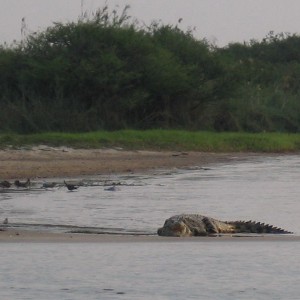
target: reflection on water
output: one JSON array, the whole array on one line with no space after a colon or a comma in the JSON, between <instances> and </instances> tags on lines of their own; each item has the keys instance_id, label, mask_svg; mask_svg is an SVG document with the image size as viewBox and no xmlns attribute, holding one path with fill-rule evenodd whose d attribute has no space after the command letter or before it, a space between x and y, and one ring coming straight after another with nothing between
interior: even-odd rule
<instances>
[{"instance_id":1,"label":"reflection on water","mask_svg":"<svg viewBox=\"0 0 300 300\"><path fill-rule=\"evenodd\" d=\"M7 299L176 299L299 299L300 243L295 241L239 241L235 242L217 241L209 243L201 242L136 243L66 244L28 243L17 244L1 243L0 299ZM55 231L76 229L127 234L154 234L167 217L180 213L200 213L224 220L251 219L270 223L300 234L299 206L300 156L279 156L229 164L212 165L210 169L196 168L159 173L149 175L102 176L81 179L79 190L69 193L63 185L47 190L41 189L42 182L35 182L31 190L11 191L0 190L0 220L7 218L15 226ZM105 189L114 182L118 184L118 189L109 192Z\"/></svg>"},{"instance_id":2,"label":"reflection on water","mask_svg":"<svg viewBox=\"0 0 300 300\"><path fill-rule=\"evenodd\" d=\"M300 156L295 156L261 157L244 162L233 164L220 164L212 166L208 169L200 168L193 168L189 170L176 170L147 175L136 174L123 176L99 176L95 178L86 178L73 181L80 184L79 190L68 192L61 179L59 185L52 189L42 189L43 182L34 182L31 190L2 190L0 197L1 208L0 219L8 218L10 223L59 225L54 228L62 228L66 226L92 227L103 228L107 231L116 232L120 229L123 233L136 231L155 235L156 229L163 224L164 220L174 214L187 213L199 213L223 220L254 220L269 223L300 234L299 205L298 201L300 174ZM117 187L113 192L106 189L113 183Z\"/></svg>"},{"instance_id":3,"label":"reflection on water","mask_svg":"<svg viewBox=\"0 0 300 300\"><path fill-rule=\"evenodd\" d=\"M230 243L220 242L204 243L172 243L126 243L84 244L21 244L5 244L1 245L2 253L0 257L1 270L0 275L0 291L1 299L42 299L46 300L71 299L169 299L175 300L188 299L257 299L299 299L299 270L300 264L299 260L300 242L242 242Z\"/></svg>"}]
</instances>

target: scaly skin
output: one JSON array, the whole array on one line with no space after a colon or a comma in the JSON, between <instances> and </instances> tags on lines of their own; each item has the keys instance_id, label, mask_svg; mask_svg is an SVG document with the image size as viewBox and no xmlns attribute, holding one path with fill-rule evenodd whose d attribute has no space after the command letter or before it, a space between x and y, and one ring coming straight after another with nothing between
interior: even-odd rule
<instances>
[{"instance_id":1,"label":"scaly skin","mask_svg":"<svg viewBox=\"0 0 300 300\"><path fill-rule=\"evenodd\" d=\"M159 236L174 236L178 237L187 236L204 236L216 234L250 233L258 233L285 234L292 233L281 229L267 224L256 222L250 221L246 222L242 221L225 222L221 221L208 217L196 214L183 214L179 215L176 215L166 220L163 227L159 228L157 232Z\"/></svg>"}]
</instances>

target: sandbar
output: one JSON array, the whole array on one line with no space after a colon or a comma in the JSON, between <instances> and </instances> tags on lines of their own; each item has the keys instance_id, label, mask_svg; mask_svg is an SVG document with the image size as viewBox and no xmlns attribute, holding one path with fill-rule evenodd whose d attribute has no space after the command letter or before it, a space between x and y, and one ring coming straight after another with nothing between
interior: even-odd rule
<instances>
[{"instance_id":1,"label":"sandbar","mask_svg":"<svg viewBox=\"0 0 300 300\"><path fill-rule=\"evenodd\" d=\"M120 149L76 149L64 147L52 147L40 145L35 147L15 149L9 148L0 150L0 181L3 180L34 178L76 177L86 175L105 174L124 173L145 172L157 169L165 169L195 167L204 167L211 164L224 163L232 163L266 154L248 153L231 153L185 152L157 151L132 151Z\"/></svg>"},{"instance_id":2,"label":"sandbar","mask_svg":"<svg viewBox=\"0 0 300 300\"><path fill-rule=\"evenodd\" d=\"M266 235L226 235L202 237L164 237L152 235L136 235L100 234L67 233L44 232L38 231L9 229L4 231L0 231L0 243L20 243L24 242L29 243L149 243L147 242L153 243L162 242L166 243L185 242L196 242L200 243L215 242L287 242L300 242L300 236L292 235L278 235L274 234Z\"/></svg>"}]
</instances>

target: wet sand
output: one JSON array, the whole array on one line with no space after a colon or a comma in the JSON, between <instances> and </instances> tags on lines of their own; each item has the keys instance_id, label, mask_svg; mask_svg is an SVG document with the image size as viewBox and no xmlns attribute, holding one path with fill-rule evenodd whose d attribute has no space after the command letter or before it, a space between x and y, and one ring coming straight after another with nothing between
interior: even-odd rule
<instances>
[{"instance_id":1,"label":"wet sand","mask_svg":"<svg viewBox=\"0 0 300 300\"><path fill-rule=\"evenodd\" d=\"M102 234L58 233L33 231L21 230L10 230L0 231L0 243L17 243L21 242L32 243L127 243L168 242L201 242L199 243L208 242L257 242L259 241L264 242L280 242L278 241L287 242L300 242L300 236L290 235L260 235L262 236L255 235L251 236L247 235L226 235L210 237L165 237L148 235L124 235Z\"/></svg>"},{"instance_id":2,"label":"wet sand","mask_svg":"<svg viewBox=\"0 0 300 300\"><path fill-rule=\"evenodd\" d=\"M63 147L56 148L45 146L40 146L29 149L10 149L0 150L0 180L6 180L32 178L76 177L86 175L104 174L142 172L158 169L163 169L182 168L200 166L200 167L223 162L234 162L248 159L254 156L262 155L264 154L244 153L219 153L185 152L153 151L128 151L116 149L74 149Z\"/></svg>"}]
</instances>

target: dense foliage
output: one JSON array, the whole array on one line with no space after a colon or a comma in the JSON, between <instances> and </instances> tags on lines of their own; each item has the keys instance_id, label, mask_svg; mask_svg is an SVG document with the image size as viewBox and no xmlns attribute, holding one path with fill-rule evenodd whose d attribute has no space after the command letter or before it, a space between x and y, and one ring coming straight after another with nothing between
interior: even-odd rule
<instances>
[{"instance_id":1,"label":"dense foliage","mask_svg":"<svg viewBox=\"0 0 300 300\"><path fill-rule=\"evenodd\" d=\"M91 131L101 129L112 130L130 128L140 129L161 128L172 128L194 130L240 131L277 131L298 132L300 127L300 37L296 35L275 35L271 33L261 42L255 41L245 44L231 44L224 48L212 47L206 40L197 40L190 31L184 32L176 26L165 25L154 23L147 27L142 27L129 20L126 7L119 16L114 10L111 14L106 6L88 17L82 15L77 22L65 23L56 23L44 31L29 35L18 44L0 46L0 130L24 133L44 131Z\"/></svg>"}]
</instances>

